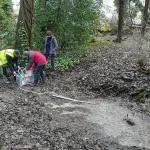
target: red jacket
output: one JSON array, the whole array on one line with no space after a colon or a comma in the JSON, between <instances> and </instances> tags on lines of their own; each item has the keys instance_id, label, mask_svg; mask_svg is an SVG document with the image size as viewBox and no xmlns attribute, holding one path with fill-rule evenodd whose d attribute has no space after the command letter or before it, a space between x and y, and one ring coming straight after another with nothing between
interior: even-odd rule
<instances>
[{"instance_id":1,"label":"red jacket","mask_svg":"<svg viewBox=\"0 0 150 150\"><path fill-rule=\"evenodd\" d=\"M27 68L26 67L27 70L31 69L32 65L34 70L37 66L46 65L47 63L47 61L44 55L37 51L30 51L29 54L29 64Z\"/></svg>"}]
</instances>

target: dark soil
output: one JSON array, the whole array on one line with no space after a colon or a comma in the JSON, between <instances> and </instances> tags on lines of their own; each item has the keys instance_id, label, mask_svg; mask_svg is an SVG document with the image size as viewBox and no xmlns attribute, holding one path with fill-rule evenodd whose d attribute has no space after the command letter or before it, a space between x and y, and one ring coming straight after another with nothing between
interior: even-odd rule
<instances>
[{"instance_id":1,"label":"dark soil","mask_svg":"<svg viewBox=\"0 0 150 150\"><path fill-rule=\"evenodd\" d=\"M79 106L74 108L70 107L59 108L52 105L62 105L66 103L66 100L51 97L50 94L40 95L24 91L18 88L16 84L11 84L7 85L3 83L0 83L0 103L1 101L0 110L0 145L2 150L77 150L146 150L146 148L137 148L136 145L132 147L120 145L114 138L98 132L101 127L97 124L91 123L86 120L86 115L91 112L87 109ZM149 58L149 50L144 48L139 44L138 46L138 41L133 41L136 43L134 48L134 43L130 46L126 43L130 43L130 40L121 45L112 47L98 47L92 50L91 51L87 60L83 60L80 65L65 72L56 72L58 71L51 72L47 71L46 74L47 79L45 85L41 85L33 88L26 86L28 87L22 87L30 91L43 92L49 91L75 99L80 99L85 101L89 99L94 99L99 97L103 97L107 98L109 96L120 97L128 99L128 103L129 109L133 108L146 116L150 116L150 100L144 96L146 111L141 110L141 105L136 104L139 94L144 91L150 91L149 87L150 85L150 76L144 72L141 72L138 61L140 60L147 63L144 67L148 68L150 63L143 58ZM66 111L70 112L78 110L83 113L81 114L75 113L74 115L62 113ZM71 102L74 104L80 105L80 103Z\"/></svg>"}]
</instances>

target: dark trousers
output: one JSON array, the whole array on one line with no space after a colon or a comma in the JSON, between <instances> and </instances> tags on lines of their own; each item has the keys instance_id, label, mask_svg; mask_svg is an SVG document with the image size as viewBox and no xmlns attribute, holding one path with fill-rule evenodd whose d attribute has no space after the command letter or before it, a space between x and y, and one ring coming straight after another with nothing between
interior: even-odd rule
<instances>
[{"instance_id":1,"label":"dark trousers","mask_svg":"<svg viewBox=\"0 0 150 150\"><path fill-rule=\"evenodd\" d=\"M6 65L2 66L3 79L4 78L8 78L7 73L7 66ZM14 80L16 80L16 77L14 75ZM13 67L14 69L14 66Z\"/></svg>"},{"instance_id":2,"label":"dark trousers","mask_svg":"<svg viewBox=\"0 0 150 150\"><path fill-rule=\"evenodd\" d=\"M6 66L2 66L3 75L7 77L7 71Z\"/></svg>"},{"instance_id":3,"label":"dark trousers","mask_svg":"<svg viewBox=\"0 0 150 150\"><path fill-rule=\"evenodd\" d=\"M40 65L42 66L38 66L36 70L35 78L34 82L37 83L38 83L38 82L41 76L42 81L45 81L45 76L43 72L44 68L45 65Z\"/></svg>"},{"instance_id":4,"label":"dark trousers","mask_svg":"<svg viewBox=\"0 0 150 150\"><path fill-rule=\"evenodd\" d=\"M55 55L54 54L50 55L49 54L45 54L46 59L48 59L49 55L51 59L51 66L53 70L55 67Z\"/></svg>"}]
</instances>

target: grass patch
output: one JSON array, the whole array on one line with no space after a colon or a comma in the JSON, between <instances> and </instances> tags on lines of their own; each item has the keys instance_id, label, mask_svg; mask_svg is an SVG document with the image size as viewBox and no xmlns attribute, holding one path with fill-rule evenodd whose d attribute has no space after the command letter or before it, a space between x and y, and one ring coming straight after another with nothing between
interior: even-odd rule
<instances>
[{"instance_id":1,"label":"grass patch","mask_svg":"<svg viewBox=\"0 0 150 150\"><path fill-rule=\"evenodd\" d=\"M145 104L145 98L150 96L150 92L148 91L143 91L145 92L141 92L138 97L137 102L144 104Z\"/></svg>"}]
</instances>

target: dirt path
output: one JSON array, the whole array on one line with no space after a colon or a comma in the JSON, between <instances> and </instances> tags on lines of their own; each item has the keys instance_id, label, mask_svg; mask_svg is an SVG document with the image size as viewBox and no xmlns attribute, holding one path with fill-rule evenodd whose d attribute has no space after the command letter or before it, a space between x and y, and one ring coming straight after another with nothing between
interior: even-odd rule
<instances>
[{"instance_id":1,"label":"dirt path","mask_svg":"<svg viewBox=\"0 0 150 150\"><path fill-rule=\"evenodd\" d=\"M61 111L61 115L68 115L72 117L79 116L77 117L83 116L85 117L85 121L88 122L95 123L99 126L96 131L92 131L98 133L108 138L109 137L113 138L115 142L123 146L132 148L131 147L141 148L141 149L145 148L149 149L150 147L150 117L148 118L144 118L141 114L134 112L136 111L131 111L127 108L126 107L125 103L122 103L122 100L116 98L116 102L112 101L111 101L110 97L109 100L103 99L98 99L92 100L92 101L93 105L83 103L79 105L79 104L70 103L67 102L61 105L57 105L50 102L48 104L52 105L53 110L54 109L58 108L63 111ZM128 124L126 120L131 120L134 124L132 125ZM109 149L113 149L113 147L114 146L110 145L106 148ZM91 102L91 100L88 100L88 102Z\"/></svg>"},{"instance_id":2,"label":"dirt path","mask_svg":"<svg viewBox=\"0 0 150 150\"><path fill-rule=\"evenodd\" d=\"M94 104L94 105L83 103L77 103L57 98L53 98L48 95L40 95L25 92L17 89L15 91L13 86L6 89L5 85L3 88L1 86L0 96L1 101L0 112L0 125L1 129L0 134L0 143L3 143L5 145L0 149L6 150L11 148L15 150L30 149L37 150L35 149L44 150L50 149L59 150L70 149L74 150L79 149L84 150L88 149L99 150L114 150L118 149L129 150L141 150L144 148L146 150L150 148L150 134L150 122L148 122L150 118L141 117L141 113L130 112L126 107L126 103L121 99L108 98L106 99L80 99L86 102L88 101ZM129 125L125 120L127 113L130 119L132 119L135 124L134 126ZM24 87L24 89L36 92L44 90L41 87L36 89L28 87Z\"/></svg>"},{"instance_id":3,"label":"dirt path","mask_svg":"<svg viewBox=\"0 0 150 150\"><path fill-rule=\"evenodd\" d=\"M92 112L92 114L88 116L88 120L94 123L98 123L103 129L102 132L103 132L110 137L112 137L121 145L128 146L130 147L135 146L141 148L150 148L150 120L145 119L140 115L142 114L136 114L133 112L129 111L126 107L120 106L120 103L118 102L113 102L103 101L100 103L100 107L96 107L90 108ZM132 126L127 123L126 120L131 120L131 121L136 124ZM128 113L128 117L127 119L127 115Z\"/></svg>"},{"instance_id":4,"label":"dirt path","mask_svg":"<svg viewBox=\"0 0 150 150\"><path fill-rule=\"evenodd\" d=\"M125 46L117 48L117 47L110 48L106 47L94 49L90 54L92 58L81 63L81 65L69 70L65 72L47 72L46 80L46 84L35 88L27 87L22 87L26 90L35 92L32 93L21 90L14 84L6 85L0 82L0 131L0 142L1 150L81 150L150 150L150 99L146 97L146 110L143 109L143 105L139 105L130 97L130 93L140 90L142 88L150 88L149 76L138 72L136 63L138 56L145 52L141 49L137 51L138 45L135 44L137 48L124 48ZM70 101L53 97L48 93L40 95L35 93L52 92L71 98L93 103L94 105L90 104ZM121 78L122 74L128 72L133 78L127 81ZM144 49L147 55L148 50Z\"/></svg>"}]
</instances>

